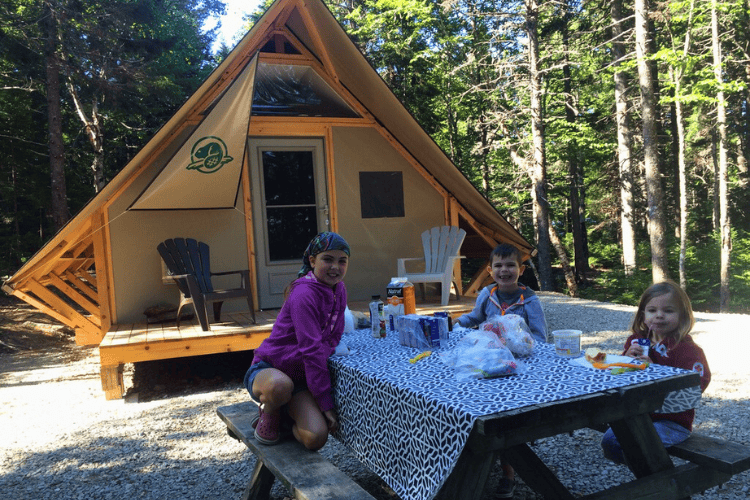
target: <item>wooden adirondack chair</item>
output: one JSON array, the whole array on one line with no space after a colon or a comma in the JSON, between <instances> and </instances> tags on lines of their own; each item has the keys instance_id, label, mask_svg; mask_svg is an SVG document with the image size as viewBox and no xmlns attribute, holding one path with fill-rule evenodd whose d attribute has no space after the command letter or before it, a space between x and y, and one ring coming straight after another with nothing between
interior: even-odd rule
<instances>
[{"instance_id":1,"label":"wooden adirondack chair","mask_svg":"<svg viewBox=\"0 0 750 500\"><path fill-rule=\"evenodd\" d=\"M433 227L423 232L421 236L424 254L424 258L399 258L397 261L398 277L408 277L409 282L415 284L419 283L422 291L422 297L424 301L424 283L440 282L441 286L441 306L447 306L450 294L450 287L453 280L453 270L456 259L465 258L457 254L466 234L464 230L454 226ZM406 273L405 262L412 260L422 260L425 264L423 273Z\"/></svg>"},{"instance_id":2,"label":"wooden adirondack chair","mask_svg":"<svg viewBox=\"0 0 750 500\"><path fill-rule=\"evenodd\" d=\"M177 313L177 325L179 326L181 309L188 304L193 305L203 331L209 331L207 307L209 303L213 303L214 321L219 322L223 301L235 298L246 298L253 322L256 322L252 292L250 288L249 270L219 272L213 273L210 269L209 245L190 238L175 238L166 240L157 246L158 251L164 261L170 276L176 283L181 295ZM237 273L240 277L240 288L218 290L214 289L211 280L212 276L223 276Z\"/></svg>"}]
</instances>

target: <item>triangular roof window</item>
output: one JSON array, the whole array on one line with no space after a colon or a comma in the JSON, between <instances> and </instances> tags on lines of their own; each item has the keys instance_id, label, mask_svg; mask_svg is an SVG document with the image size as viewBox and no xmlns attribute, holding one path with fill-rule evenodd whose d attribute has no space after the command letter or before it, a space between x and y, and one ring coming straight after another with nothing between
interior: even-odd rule
<instances>
[{"instance_id":1,"label":"triangular roof window","mask_svg":"<svg viewBox=\"0 0 750 500\"><path fill-rule=\"evenodd\" d=\"M294 65L259 63L257 69L252 110L252 115L259 116L304 116L350 118L358 118L359 116L311 67L303 65Z\"/></svg>"}]
</instances>

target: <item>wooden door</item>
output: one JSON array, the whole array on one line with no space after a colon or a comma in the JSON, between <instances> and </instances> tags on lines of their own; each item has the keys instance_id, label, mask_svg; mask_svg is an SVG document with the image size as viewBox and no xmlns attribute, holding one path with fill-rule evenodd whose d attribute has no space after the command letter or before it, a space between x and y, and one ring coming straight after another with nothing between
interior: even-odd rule
<instances>
[{"instance_id":1,"label":"wooden door","mask_svg":"<svg viewBox=\"0 0 750 500\"><path fill-rule=\"evenodd\" d=\"M319 232L329 230L328 202L325 178L325 153L323 140L312 138L251 138L248 143L249 150L253 213L256 248L256 262L258 274L259 309L270 309L282 307L284 288L295 278L302 265L302 255L309 241Z\"/></svg>"}]
</instances>

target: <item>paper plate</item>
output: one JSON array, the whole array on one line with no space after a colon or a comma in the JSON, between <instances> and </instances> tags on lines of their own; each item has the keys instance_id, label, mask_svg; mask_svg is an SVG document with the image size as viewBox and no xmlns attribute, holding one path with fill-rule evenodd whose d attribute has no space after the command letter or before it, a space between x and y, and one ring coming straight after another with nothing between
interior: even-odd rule
<instances>
[{"instance_id":1,"label":"paper plate","mask_svg":"<svg viewBox=\"0 0 750 500\"><path fill-rule=\"evenodd\" d=\"M621 355L607 354L606 361L605 359L604 363L625 363L640 364L637 362L634 363L635 359L630 357ZM591 369L595 369L590 362L585 359L585 357L580 357L578 358L571 359L571 363L587 368Z\"/></svg>"}]
</instances>

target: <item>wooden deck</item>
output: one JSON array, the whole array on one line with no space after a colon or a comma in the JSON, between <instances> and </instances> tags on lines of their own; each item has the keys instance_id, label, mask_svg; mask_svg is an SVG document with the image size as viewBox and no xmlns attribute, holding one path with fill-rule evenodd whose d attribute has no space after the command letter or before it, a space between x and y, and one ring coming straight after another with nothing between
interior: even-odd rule
<instances>
[{"instance_id":1,"label":"wooden deck","mask_svg":"<svg viewBox=\"0 0 750 500\"><path fill-rule=\"evenodd\" d=\"M113 325L99 346L102 384L107 399L118 399L123 397L123 365L127 363L250 350L256 349L270 333L279 310L256 311L256 324L252 323L249 312L228 313L223 315L224 322L210 324L210 331L202 331L197 319L182 321L179 327L173 322L147 324L143 323ZM441 307L438 298L428 297L425 302L417 304L417 314L430 315L437 311L447 311L455 318L471 310L475 299L471 297L452 298L447 307ZM352 311L368 312L368 302L353 302L348 305Z\"/></svg>"}]
</instances>

